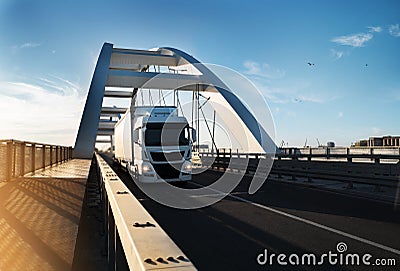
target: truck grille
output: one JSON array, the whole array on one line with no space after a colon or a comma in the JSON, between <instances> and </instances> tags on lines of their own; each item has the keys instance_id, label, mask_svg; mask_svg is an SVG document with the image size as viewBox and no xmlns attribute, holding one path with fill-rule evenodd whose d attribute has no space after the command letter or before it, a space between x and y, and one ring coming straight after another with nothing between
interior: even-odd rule
<instances>
[{"instance_id":1,"label":"truck grille","mask_svg":"<svg viewBox=\"0 0 400 271\"><path fill-rule=\"evenodd\" d=\"M157 162L176 161L180 161L182 160L184 155L184 151L179 151L181 152L176 151L178 152L170 152L166 153L162 152L150 152L153 161Z\"/></svg>"},{"instance_id":2,"label":"truck grille","mask_svg":"<svg viewBox=\"0 0 400 271\"><path fill-rule=\"evenodd\" d=\"M153 164L153 166L158 176L163 179L175 179L179 178L180 170L182 166L182 163L178 163L174 164L174 166L168 163L164 163L166 164Z\"/></svg>"}]
</instances>

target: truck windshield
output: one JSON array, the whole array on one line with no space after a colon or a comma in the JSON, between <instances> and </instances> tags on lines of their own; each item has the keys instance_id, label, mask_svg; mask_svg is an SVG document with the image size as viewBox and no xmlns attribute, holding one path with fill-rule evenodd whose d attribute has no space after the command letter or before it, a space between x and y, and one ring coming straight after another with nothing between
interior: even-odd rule
<instances>
[{"instance_id":1,"label":"truck windshield","mask_svg":"<svg viewBox=\"0 0 400 271\"><path fill-rule=\"evenodd\" d=\"M188 145L189 143L189 128L187 124L175 123L149 123L146 125L145 138L145 146L167 146Z\"/></svg>"}]
</instances>

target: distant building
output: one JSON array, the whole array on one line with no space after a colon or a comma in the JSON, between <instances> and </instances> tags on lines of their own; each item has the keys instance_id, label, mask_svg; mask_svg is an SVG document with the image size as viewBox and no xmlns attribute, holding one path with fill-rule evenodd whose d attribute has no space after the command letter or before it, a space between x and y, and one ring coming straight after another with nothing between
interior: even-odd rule
<instances>
[{"instance_id":1,"label":"distant building","mask_svg":"<svg viewBox=\"0 0 400 271\"><path fill-rule=\"evenodd\" d=\"M331 141L328 141L327 143L327 147L332 148L336 147L335 146L335 142Z\"/></svg>"},{"instance_id":2,"label":"distant building","mask_svg":"<svg viewBox=\"0 0 400 271\"><path fill-rule=\"evenodd\" d=\"M356 147L372 147L376 146L391 147L400 147L400 136L384 136L382 137L372 137L368 138L370 139L357 141L354 145Z\"/></svg>"},{"instance_id":3,"label":"distant building","mask_svg":"<svg viewBox=\"0 0 400 271\"><path fill-rule=\"evenodd\" d=\"M356 147L366 147L368 146L369 140L359 140L361 141L357 141L354 145Z\"/></svg>"}]
</instances>

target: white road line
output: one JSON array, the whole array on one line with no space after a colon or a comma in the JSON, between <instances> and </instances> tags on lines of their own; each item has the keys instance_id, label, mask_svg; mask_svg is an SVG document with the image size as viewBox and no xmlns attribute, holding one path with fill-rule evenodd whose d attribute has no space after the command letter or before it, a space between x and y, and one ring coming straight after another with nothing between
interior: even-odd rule
<instances>
[{"instance_id":1,"label":"white road line","mask_svg":"<svg viewBox=\"0 0 400 271\"><path fill-rule=\"evenodd\" d=\"M214 197L223 195L227 196L229 194L223 193L212 193L214 194L209 194L195 195L191 195L190 198L197 198L210 197Z\"/></svg>"},{"instance_id":2,"label":"white road line","mask_svg":"<svg viewBox=\"0 0 400 271\"><path fill-rule=\"evenodd\" d=\"M302 222L306 224L314 226L324 230L332 232L336 234L341 235L366 244L388 251L398 255L400 255L400 250L395 249L363 238L333 228L299 217L279 210L259 204L243 198L230 194L227 196L252 205L286 217ZM223 192L192 182L190 183L218 192L222 193Z\"/></svg>"}]
</instances>

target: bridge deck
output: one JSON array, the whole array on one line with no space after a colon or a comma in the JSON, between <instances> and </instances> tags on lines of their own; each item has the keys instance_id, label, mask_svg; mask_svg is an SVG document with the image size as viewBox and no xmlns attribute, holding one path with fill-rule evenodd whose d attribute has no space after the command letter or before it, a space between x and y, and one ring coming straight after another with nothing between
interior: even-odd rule
<instances>
[{"instance_id":1,"label":"bridge deck","mask_svg":"<svg viewBox=\"0 0 400 271\"><path fill-rule=\"evenodd\" d=\"M351 195L279 181L266 181L257 193L250 196L247 192L251 179L245 176L236 189L228 196L214 205L194 210L180 210L164 206L151 199L137 187L125 170L115 167L115 171L148 212L153 216L174 241L185 253L199 270L359 270L369 270L364 266L332 266L326 261L321 266L294 265L280 266L276 261L271 265L262 266L257 263L257 258L266 248L269 255L282 253L289 255L293 253L300 255L311 253L318 255L331 251L335 254L337 243L344 242L348 247L350 252L359 254L370 253L375 258L391 258L396 260L397 266L400 258L399 219L398 210L391 204ZM199 175L195 175L185 188L190 189L206 186L216 180L223 173L207 171ZM218 192L210 190L210 194L203 197L211 197ZM397 270L392 265L385 270ZM102 156L110 163L111 159L106 156Z\"/></svg>"},{"instance_id":2,"label":"bridge deck","mask_svg":"<svg viewBox=\"0 0 400 271\"><path fill-rule=\"evenodd\" d=\"M91 162L90 160L74 159L62 164L38 171L33 175L29 175L4 183L0 183L0 270L70 270L72 265L85 188Z\"/></svg>"}]
</instances>

